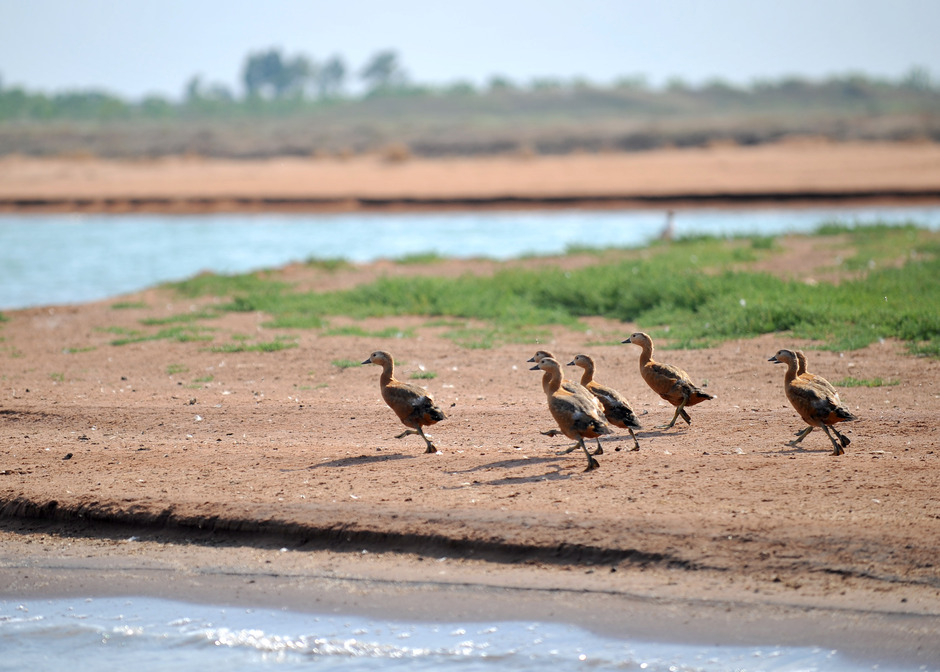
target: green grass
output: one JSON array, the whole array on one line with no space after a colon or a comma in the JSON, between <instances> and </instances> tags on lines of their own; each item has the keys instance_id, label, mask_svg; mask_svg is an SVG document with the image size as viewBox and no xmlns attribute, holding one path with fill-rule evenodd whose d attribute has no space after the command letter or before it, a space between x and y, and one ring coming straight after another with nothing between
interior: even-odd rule
<instances>
[{"instance_id":1,"label":"green grass","mask_svg":"<svg viewBox=\"0 0 940 672\"><path fill-rule=\"evenodd\" d=\"M315 268L331 273L353 267L352 264L348 261L344 259L323 259L310 257L305 262L306 267Z\"/></svg>"},{"instance_id":2,"label":"green grass","mask_svg":"<svg viewBox=\"0 0 940 672\"><path fill-rule=\"evenodd\" d=\"M878 223L864 226L827 225L823 228L849 259L861 258L842 270L853 271L836 284L823 282L813 285L747 269L747 264L774 254L778 246L771 237L725 239L702 235L633 251L620 251L584 267L568 271L549 266L531 269L503 263L493 275L449 278L412 276L385 277L349 290L323 293L292 291L290 287L260 274L226 277L201 275L190 284L178 283L179 291L215 292L232 300L222 310L262 312L270 316L269 327L322 327L329 316L342 315L356 319L418 314L438 323L460 322L445 334L463 348L487 348L509 342L535 342L546 337L552 327L583 328L578 319L592 315L636 324L669 347L702 348L730 339L754 337L766 333L785 333L795 338L817 341L834 350L854 350L884 337L903 340L912 353L940 357L940 235L910 225L894 226ZM374 334L353 326L326 332L381 337L399 336L394 328Z\"/></svg>"},{"instance_id":3,"label":"green grass","mask_svg":"<svg viewBox=\"0 0 940 672\"><path fill-rule=\"evenodd\" d=\"M410 374L410 379L425 380L429 380L433 379L437 377L437 373L430 371L418 371Z\"/></svg>"},{"instance_id":4,"label":"green grass","mask_svg":"<svg viewBox=\"0 0 940 672\"><path fill-rule=\"evenodd\" d=\"M213 346L207 348L208 351L218 353L266 352L277 352L282 350L296 348L298 344L293 336L276 336L274 340L254 343L249 343L243 340L237 340L232 343Z\"/></svg>"},{"instance_id":5,"label":"green grass","mask_svg":"<svg viewBox=\"0 0 940 672\"><path fill-rule=\"evenodd\" d=\"M177 374L184 373L188 372L189 370L187 366L180 364L171 364L166 367L165 371L168 376L172 376Z\"/></svg>"},{"instance_id":6,"label":"green grass","mask_svg":"<svg viewBox=\"0 0 940 672\"><path fill-rule=\"evenodd\" d=\"M346 326L326 329L322 332L324 336L354 336L376 338L410 338L414 336L414 329L402 329L394 326L376 330L369 331L355 325Z\"/></svg>"},{"instance_id":7,"label":"green grass","mask_svg":"<svg viewBox=\"0 0 940 672\"><path fill-rule=\"evenodd\" d=\"M338 359L330 361L332 365L342 369L357 367L361 366L361 362L357 360L343 359Z\"/></svg>"},{"instance_id":8,"label":"green grass","mask_svg":"<svg viewBox=\"0 0 940 672\"><path fill-rule=\"evenodd\" d=\"M195 326L165 328L153 334L129 333L123 338L111 340L111 345L119 346L149 341L168 340L184 343L189 342L196 342L213 341L213 336L204 332L213 331L205 327Z\"/></svg>"},{"instance_id":9,"label":"green grass","mask_svg":"<svg viewBox=\"0 0 940 672\"><path fill-rule=\"evenodd\" d=\"M76 354L93 351L96 349L94 346L86 346L88 347L71 348L67 347L62 349L64 354Z\"/></svg>"},{"instance_id":10,"label":"green grass","mask_svg":"<svg viewBox=\"0 0 940 672\"><path fill-rule=\"evenodd\" d=\"M145 309L150 307L147 304L141 301L135 302L118 302L111 304L110 308L114 310Z\"/></svg>"},{"instance_id":11,"label":"green grass","mask_svg":"<svg viewBox=\"0 0 940 672\"><path fill-rule=\"evenodd\" d=\"M205 319L210 319L219 317L220 313L210 310L204 310L197 312L193 312L176 315L163 318L143 318L138 322L145 326L162 326L172 324L185 324Z\"/></svg>"},{"instance_id":12,"label":"green grass","mask_svg":"<svg viewBox=\"0 0 940 672\"><path fill-rule=\"evenodd\" d=\"M871 388L887 386L896 386L900 384L900 380L892 379L885 380L879 377L868 379L857 379L853 377L847 377L843 379L834 382L833 385L841 387L867 387Z\"/></svg>"},{"instance_id":13,"label":"green grass","mask_svg":"<svg viewBox=\"0 0 940 672\"><path fill-rule=\"evenodd\" d=\"M55 382L60 383L64 382L65 378L64 373L54 372L49 374L49 378Z\"/></svg>"}]
</instances>

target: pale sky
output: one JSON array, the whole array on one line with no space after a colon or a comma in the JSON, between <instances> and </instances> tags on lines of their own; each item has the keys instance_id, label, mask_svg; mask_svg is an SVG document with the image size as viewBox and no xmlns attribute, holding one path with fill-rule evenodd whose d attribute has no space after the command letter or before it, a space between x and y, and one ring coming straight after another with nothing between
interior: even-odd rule
<instances>
[{"instance_id":1,"label":"pale sky","mask_svg":"<svg viewBox=\"0 0 940 672\"><path fill-rule=\"evenodd\" d=\"M940 0L474 0L470 2L433 0L271 0L244 2L237 0L0 0L0 77L5 86L21 85L34 92L98 88L135 100L153 92L177 99L191 76L200 75L206 83L222 83L241 95L241 70L247 53L277 47L288 57L302 54L319 61L338 53L355 74L376 51L394 49L414 82L438 85L465 79L481 85L497 74L525 84L537 77L585 78L605 85L622 75L644 74L656 86L677 75L694 85L716 77L737 83L793 75L815 78L855 72L898 78L915 66L925 67L940 81Z\"/></svg>"}]
</instances>

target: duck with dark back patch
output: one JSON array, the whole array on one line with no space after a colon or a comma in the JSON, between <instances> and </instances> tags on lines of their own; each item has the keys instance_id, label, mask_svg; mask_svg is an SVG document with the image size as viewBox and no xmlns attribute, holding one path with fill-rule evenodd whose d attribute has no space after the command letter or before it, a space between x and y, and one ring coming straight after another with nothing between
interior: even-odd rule
<instances>
[{"instance_id":1,"label":"duck with dark back patch","mask_svg":"<svg viewBox=\"0 0 940 672\"><path fill-rule=\"evenodd\" d=\"M597 412L603 420L604 408L598 399L585 387L581 383L565 378L562 372L561 388L571 393L580 396L594 406ZM539 350L527 361L536 364L546 357L557 360L551 352ZM542 381L543 391L547 394L551 373L545 372ZM540 432L547 436L554 437L563 432L555 428ZM567 454L579 448L579 443L575 444L558 454ZM597 438L597 447L593 454L600 455L605 451Z\"/></svg>"},{"instance_id":2,"label":"duck with dark back patch","mask_svg":"<svg viewBox=\"0 0 940 672\"><path fill-rule=\"evenodd\" d=\"M595 438L612 432L603 420L592 402L580 395L575 394L563 388L562 383L563 378L560 364L555 360L547 357L540 360L532 369L545 371L550 374L545 391L550 412L564 435L572 439L576 440L588 459L588 465L585 471L590 471L599 467L598 463L587 449L584 442L584 438Z\"/></svg>"},{"instance_id":3,"label":"duck with dark back patch","mask_svg":"<svg viewBox=\"0 0 940 672\"><path fill-rule=\"evenodd\" d=\"M787 365L784 383L785 393L788 400L809 427L797 434L798 439L787 443L795 448L816 427L821 427L826 433L834 448L832 455L842 455L850 441L833 426L835 423L850 421L857 419L840 400L838 394L828 381L812 374L799 375L800 362L796 351L782 349L767 361ZM839 438L838 443L831 432Z\"/></svg>"},{"instance_id":4,"label":"duck with dark back patch","mask_svg":"<svg viewBox=\"0 0 940 672\"><path fill-rule=\"evenodd\" d=\"M637 345L642 348L639 363L641 376L651 389L676 408L673 418L667 425L658 426L657 429L668 429L674 426L678 417L682 417L687 424L691 425L691 419L685 408L716 398L692 383L689 374L675 366L660 363L653 360L653 342L647 333L636 332L622 342Z\"/></svg>"},{"instance_id":5,"label":"duck with dark back patch","mask_svg":"<svg viewBox=\"0 0 940 672\"><path fill-rule=\"evenodd\" d=\"M384 351L375 351L362 364L375 364L383 367L379 382L382 398L408 429L394 438L400 438L410 435L419 434L427 445L426 453L436 453L439 451L424 432L423 427L432 425L447 418L442 410L435 404L431 394L419 386L399 381L394 377L394 362L391 355Z\"/></svg>"},{"instance_id":6,"label":"duck with dark back patch","mask_svg":"<svg viewBox=\"0 0 940 672\"><path fill-rule=\"evenodd\" d=\"M577 354L568 366L578 366L584 369L580 383L600 401L604 411L604 416L610 424L627 429L634 441L633 451L638 451L640 447L634 431L642 428L633 409L627 400L616 390L594 380L595 366L594 359L585 354Z\"/></svg>"}]
</instances>

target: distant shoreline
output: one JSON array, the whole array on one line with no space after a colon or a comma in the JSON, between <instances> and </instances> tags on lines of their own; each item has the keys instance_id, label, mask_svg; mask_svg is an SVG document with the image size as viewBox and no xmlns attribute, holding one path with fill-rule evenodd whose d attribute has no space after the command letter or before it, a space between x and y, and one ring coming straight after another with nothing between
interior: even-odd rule
<instances>
[{"instance_id":1,"label":"distant shoreline","mask_svg":"<svg viewBox=\"0 0 940 672\"><path fill-rule=\"evenodd\" d=\"M625 196L613 195L537 197L503 196L472 198L303 198L256 197L234 198L107 198L97 199L75 198L0 198L0 213L50 214L61 213L132 214L230 214L260 212L277 213L402 212L477 211L584 209L620 209L761 206L786 207L854 205L934 205L940 203L940 188L919 190L876 190L860 192L787 192L641 195Z\"/></svg>"},{"instance_id":2,"label":"distant shoreline","mask_svg":"<svg viewBox=\"0 0 940 672\"><path fill-rule=\"evenodd\" d=\"M792 142L750 147L721 147L625 153L584 153L559 156L453 158L439 159L410 158L395 162L376 156L322 159L289 157L247 161L180 157L126 161L95 159L0 157L0 212L48 212L140 213L349 212L594 208L599 209L817 205L859 203L940 203L940 143L800 143Z\"/></svg>"}]
</instances>

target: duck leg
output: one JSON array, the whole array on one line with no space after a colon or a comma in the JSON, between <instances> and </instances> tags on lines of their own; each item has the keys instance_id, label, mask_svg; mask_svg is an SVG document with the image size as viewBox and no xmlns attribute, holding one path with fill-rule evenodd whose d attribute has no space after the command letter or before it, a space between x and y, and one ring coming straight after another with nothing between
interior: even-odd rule
<instances>
[{"instance_id":1,"label":"duck leg","mask_svg":"<svg viewBox=\"0 0 940 672\"><path fill-rule=\"evenodd\" d=\"M596 437L597 447L596 451L594 451L593 455L601 455L604 453L603 449L599 440L600 439Z\"/></svg>"},{"instance_id":2,"label":"duck leg","mask_svg":"<svg viewBox=\"0 0 940 672\"><path fill-rule=\"evenodd\" d=\"M848 437L840 433L834 426L830 428L835 434L838 438L843 448L848 446L851 442Z\"/></svg>"},{"instance_id":3,"label":"duck leg","mask_svg":"<svg viewBox=\"0 0 940 672\"><path fill-rule=\"evenodd\" d=\"M634 448L631 449L631 451L638 451L640 450L640 446L636 436L633 430L634 429L628 428L628 430L630 434L634 441Z\"/></svg>"},{"instance_id":4,"label":"duck leg","mask_svg":"<svg viewBox=\"0 0 940 672\"><path fill-rule=\"evenodd\" d=\"M686 399L683 399L681 403L676 407L676 410L672 419L668 424L655 427L658 429L669 429L673 427L681 413L685 413L684 411L684 407L686 403Z\"/></svg>"},{"instance_id":5,"label":"duck leg","mask_svg":"<svg viewBox=\"0 0 940 672\"><path fill-rule=\"evenodd\" d=\"M588 465L585 471L591 471L595 469L599 468L599 464L592 456L585 446L583 438L579 439L579 445L583 450L588 460Z\"/></svg>"},{"instance_id":6,"label":"duck leg","mask_svg":"<svg viewBox=\"0 0 940 672\"><path fill-rule=\"evenodd\" d=\"M805 429L795 435L798 437L794 440L789 442L786 444L792 447L799 447L798 445L813 429L813 425L808 425Z\"/></svg>"},{"instance_id":7,"label":"duck leg","mask_svg":"<svg viewBox=\"0 0 940 672\"><path fill-rule=\"evenodd\" d=\"M844 454L844 450L842 446L837 442L830 432L830 429L827 425L823 424L822 427L826 433L832 443L834 447L834 451L832 455L836 456Z\"/></svg>"},{"instance_id":8,"label":"duck leg","mask_svg":"<svg viewBox=\"0 0 940 672\"><path fill-rule=\"evenodd\" d=\"M691 425L691 419L688 413L688 412L683 409L683 410L679 411L679 416L689 425Z\"/></svg>"},{"instance_id":9,"label":"duck leg","mask_svg":"<svg viewBox=\"0 0 940 672\"><path fill-rule=\"evenodd\" d=\"M435 454L440 451L434 445L428 436L427 437L420 426L419 426L416 433L418 433L425 441L427 445L426 453L431 454Z\"/></svg>"}]
</instances>

